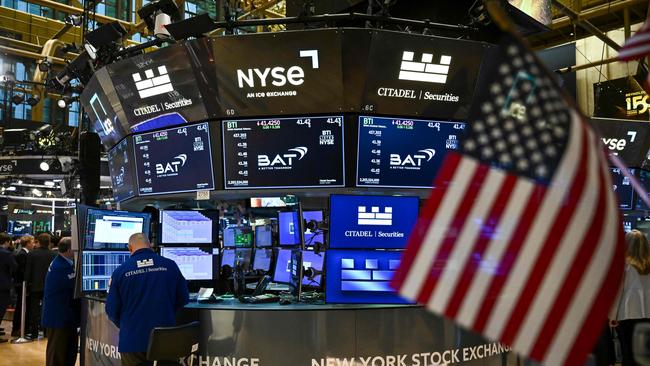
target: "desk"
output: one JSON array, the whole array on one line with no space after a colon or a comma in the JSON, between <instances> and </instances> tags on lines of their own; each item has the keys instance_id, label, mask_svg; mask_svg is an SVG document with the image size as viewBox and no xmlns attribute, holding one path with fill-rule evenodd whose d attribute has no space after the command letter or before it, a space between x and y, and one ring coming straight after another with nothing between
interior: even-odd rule
<instances>
[{"instance_id":1,"label":"desk","mask_svg":"<svg viewBox=\"0 0 650 366\"><path fill-rule=\"evenodd\" d=\"M199 320L202 332L198 358L193 359L196 366L366 366L430 366L449 360L451 364L478 366L493 366L516 365L515 357L498 344L487 342L477 335L464 331L450 322L430 314L418 306L376 305L293 304L289 305L269 304L242 304L235 300L227 300L216 304L189 303L178 315L178 323ZM119 355L114 349L117 342L118 331L106 318L103 301L85 300L84 307L86 313L85 336L85 365L119 365ZM186 358L183 365L190 365Z\"/></svg>"}]
</instances>

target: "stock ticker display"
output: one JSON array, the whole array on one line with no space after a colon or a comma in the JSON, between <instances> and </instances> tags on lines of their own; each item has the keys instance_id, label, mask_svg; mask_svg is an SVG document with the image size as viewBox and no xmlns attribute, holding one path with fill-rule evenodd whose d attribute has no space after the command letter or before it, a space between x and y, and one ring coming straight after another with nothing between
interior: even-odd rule
<instances>
[{"instance_id":1,"label":"stock ticker display","mask_svg":"<svg viewBox=\"0 0 650 366\"><path fill-rule=\"evenodd\" d=\"M340 187L345 185L343 116L287 118L261 120L223 121L224 159L225 189L324 187Z\"/></svg>"},{"instance_id":2,"label":"stock ticker display","mask_svg":"<svg viewBox=\"0 0 650 366\"><path fill-rule=\"evenodd\" d=\"M211 190L215 188L212 161L209 127L208 122L194 125L186 126L138 135L134 136L134 142L139 194L146 195L203 190Z\"/></svg>"},{"instance_id":3,"label":"stock ticker display","mask_svg":"<svg viewBox=\"0 0 650 366\"><path fill-rule=\"evenodd\" d=\"M114 198L118 201L122 201L135 196L137 188L135 182L133 150L131 137L128 137L119 143L107 153L108 163Z\"/></svg>"},{"instance_id":4,"label":"stock ticker display","mask_svg":"<svg viewBox=\"0 0 650 366\"><path fill-rule=\"evenodd\" d=\"M366 187L430 188L442 164L447 151L458 149L458 138L465 127L465 123L422 120L414 120L360 116L359 121L359 132L357 178L357 186Z\"/></svg>"}]
</instances>

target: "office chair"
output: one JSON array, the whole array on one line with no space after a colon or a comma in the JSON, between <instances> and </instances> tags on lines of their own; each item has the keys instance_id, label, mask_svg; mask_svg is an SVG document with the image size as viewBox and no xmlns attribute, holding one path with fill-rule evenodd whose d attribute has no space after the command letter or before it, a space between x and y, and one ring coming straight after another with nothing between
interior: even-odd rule
<instances>
[{"instance_id":1,"label":"office chair","mask_svg":"<svg viewBox=\"0 0 650 366\"><path fill-rule=\"evenodd\" d=\"M200 334L199 322L195 321L184 325L173 327L157 327L152 330L148 346L147 355L147 361L153 361L153 366L163 366L172 365L177 366L180 358L190 356L197 352ZM192 366L193 358L189 357L189 365Z\"/></svg>"}]
</instances>

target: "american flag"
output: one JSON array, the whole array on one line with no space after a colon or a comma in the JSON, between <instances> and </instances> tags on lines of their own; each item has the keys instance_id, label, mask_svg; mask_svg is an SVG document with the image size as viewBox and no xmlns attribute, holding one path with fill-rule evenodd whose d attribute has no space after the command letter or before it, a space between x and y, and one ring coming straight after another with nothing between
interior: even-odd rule
<instances>
[{"instance_id":1,"label":"american flag","mask_svg":"<svg viewBox=\"0 0 650 366\"><path fill-rule=\"evenodd\" d=\"M650 54L650 20L647 20L641 28L631 37L627 40L619 51L618 59L621 61L630 61L642 58ZM642 86L647 93L650 94L650 72L642 83Z\"/></svg>"},{"instance_id":2,"label":"american flag","mask_svg":"<svg viewBox=\"0 0 650 366\"><path fill-rule=\"evenodd\" d=\"M425 305L429 310L455 320L459 324L512 347L514 351L549 365L578 365L582 363L606 324L606 315L618 290L623 270L623 234L616 198L612 190L606 155L597 136L590 129L576 109L570 106L540 62L515 36L506 34L499 45L487 52L482 68L482 75L459 151L448 153L434 183L435 187L411 235L393 284L402 296Z\"/></svg>"}]
</instances>

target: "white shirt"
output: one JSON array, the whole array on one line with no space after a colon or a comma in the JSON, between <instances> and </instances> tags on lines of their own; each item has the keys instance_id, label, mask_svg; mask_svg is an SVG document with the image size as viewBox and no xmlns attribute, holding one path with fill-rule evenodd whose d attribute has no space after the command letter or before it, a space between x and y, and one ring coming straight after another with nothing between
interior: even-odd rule
<instances>
[{"instance_id":1,"label":"white shirt","mask_svg":"<svg viewBox=\"0 0 650 366\"><path fill-rule=\"evenodd\" d=\"M622 293L618 300L616 307L616 313L612 319L621 320L650 318L650 275L641 275L631 264L626 264L624 276L625 276L624 285Z\"/></svg>"}]
</instances>

